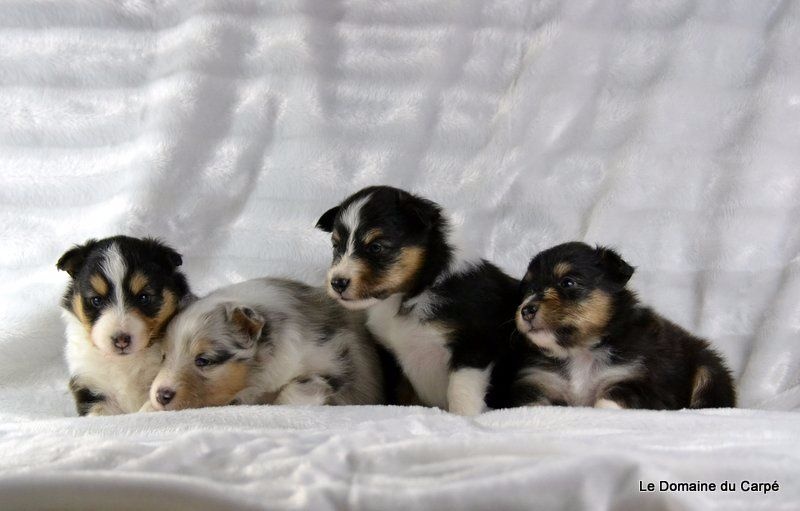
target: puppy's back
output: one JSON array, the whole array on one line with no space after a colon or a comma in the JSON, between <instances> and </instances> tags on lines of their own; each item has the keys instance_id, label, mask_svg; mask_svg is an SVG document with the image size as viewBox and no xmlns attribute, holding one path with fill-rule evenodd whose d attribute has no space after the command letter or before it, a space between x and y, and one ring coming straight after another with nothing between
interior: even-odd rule
<instances>
[{"instance_id":1,"label":"puppy's back","mask_svg":"<svg viewBox=\"0 0 800 511\"><path fill-rule=\"evenodd\" d=\"M282 288L296 300L295 308L301 316L295 319L314 338L310 341L325 344L332 344L339 356L337 361L341 366L341 378L329 381L335 392L331 404L341 405L372 404L383 404L385 400L381 367L374 340L365 325L366 315L361 311L351 311L342 307L330 298L323 289L287 279L266 278L268 285Z\"/></svg>"},{"instance_id":2,"label":"puppy's back","mask_svg":"<svg viewBox=\"0 0 800 511\"><path fill-rule=\"evenodd\" d=\"M735 407L736 397L734 380L723 359L712 347L708 341L696 336L648 308L644 310L652 317L652 321L660 327L662 337L667 345L673 347L675 353L681 353L683 356L673 362L682 364L688 373L689 380L688 395L688 401L681 405L690 408L710 408Z\"/></svg>"}]
</instances>

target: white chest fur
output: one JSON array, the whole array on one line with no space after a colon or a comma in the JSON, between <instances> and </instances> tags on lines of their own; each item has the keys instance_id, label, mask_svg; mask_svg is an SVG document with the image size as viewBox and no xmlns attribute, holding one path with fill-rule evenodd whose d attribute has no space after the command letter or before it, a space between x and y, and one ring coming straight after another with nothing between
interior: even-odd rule
<instances>
[{"instance_id":1,"label":"white chest fur","mask_svg":"<svg viewBox=\"0 0 800 511\"><path fill-rule=\"evenodd\" d=\"M108 355L102 352L92 344L83 326L69 313L65 312L67 345L65 351L66 360L71 376L77 376L81 384L90 387L91 391L103 393L107 400L107 408L122 413L132 413L138 411L148 399L149 388L160 367L162 355L160 346L154 345L136 353L124 356Z\"/></svg>"},{"instance_id":2,"label":"white chest fur","mask_svg":"<svg viewBox=\"0 0 800 511\"><path fill-rule=\"evenodd\" d=\"M553 369L531 368L523 372L522 380L539 388L550 401L562 401L571 406L595 406L598 400L602 399L605 391L617 383L637 377L641 370L641 365L637 362L625 364L613 364L609 363L610 355L608 349L598 349L590 350L585 348L570 351L562 370Z\"/></svg>"},{"instance_id":3,"label":"white chest fur","mask_svg":"<svg viewBox=\"0 0 800 511\"><path fill-rule=\"evenodd\" d=\"M414 308L406 314L399 314L401 299L400 295L394 295L369 308L367 326L375 337L396 356L404 372L422 401L429 405L447 409L447 393L451 352L446 345L447 340L446 331L439 324L424 320L425 304L429 297L425 296L419 297Z\"/></svg>"}]
</instances>

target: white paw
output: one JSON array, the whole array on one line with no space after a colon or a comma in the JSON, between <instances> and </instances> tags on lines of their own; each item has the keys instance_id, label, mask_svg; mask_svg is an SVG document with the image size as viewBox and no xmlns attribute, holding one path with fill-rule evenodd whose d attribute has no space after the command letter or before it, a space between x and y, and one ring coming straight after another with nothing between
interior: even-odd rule
<instances>
[{"instance_id":1,"label":"white paw","mask_svg":"<svg viewBox=\"0 0 800 511\"><path fill-rule=\"evenodd\" d=\"M608 399L603 398L596 401L593 408L604 409L622 409L623 407L615 401Z\"/></svg>"},{"instance_id":2,"label":"white paw","mask_svg":"<svg viewBox=\"0 0 800 511\"><path fill-rule=\"evenodd\" d=\"M525 404L524 406L529 407L533 407L552 406L552 403L548 400L544 398L541 398L534 401Z\"/></svg>"},{"instance_id":3,"label":"white paw","mask_svg":"<svg viewBox=\"0 0 800 511\"><path fill-rule=\"evenodd\" d=\"M449 406L449 412L455 414L468 417L480 415L482 413L486 410L486 405L482 402L456 402Z\"/></svg>"},{"instance_id":4,"label":"white paw","mask_svg":"<svg viewBox=\"0 0 800 511\"><path fill-rule=\"evenodd\" d=\"M447 390L448 412L464 416L476 416L483 412L486 407L484 400L488 386L488 381L491 370L491 366L484 369L470 368L463 368L451 372Z\"/></svg>"},{"instance_id":5,"label":"white paw","mask_svg":"<svg viewBox=\"0 0 800 511\"><path fill-rule=\"evenodd\" d=\"M139 413L146 412L154 412L158 410L153 406L149 400L147 400L138 411Z\"/></svg>"}]
</instances>

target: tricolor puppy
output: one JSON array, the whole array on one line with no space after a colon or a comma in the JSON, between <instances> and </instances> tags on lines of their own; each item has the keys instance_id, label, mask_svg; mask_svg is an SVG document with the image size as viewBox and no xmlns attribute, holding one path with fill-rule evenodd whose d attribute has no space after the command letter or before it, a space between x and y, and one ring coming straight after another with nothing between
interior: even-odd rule
<instances>
[{"instance_id":1,"label":"tricolor puppy","mask_svg":"<svg viewBox=\"0 0 800 511\"><path fill-rule=\"evenodd\" d=\"M381 373L374 342L365 327L363 315L343 309L325 295L324 290L288 280L260 278L221 288L187 306L169 325L164 344L165 353L163 365L152 385L150 393L151 410L169 410L238 404L350 405L383 403Z\"/></svg>"},{"instance_id":2,"label":"tricolor puppy","mask_svg":"<svg viewBox=\"0 0 800 511\"><path fill-rule=\"evenodd\" d=\"M531 357L529 365L521 370L516 386L519 404L559 404L613 408L677 409L735 406L735 393L732 378L721 357L711 349L706 341L696 337L642 305L626 286L635 270L611 249L572 242L547 249L534 257L523 280L524 298L517 311L516 320L518 330L547 355Z\"/></svg>"},{"instance_id":3,"label":"tricolor puppy","mask_svg":"<svg viewBox=\"0 0 800 511\"><path fill-rule=\"evenodd\" d=\"M472 415L480 413L486 405L493 407L493 394L486 395L493 377L493 366L514 331L512 318L518 301L518 282L485 260L463 261L456 257L453 244L449 240L449 225L437 204L395 188L382 186L362 189L328 211L319 219L317 227L332 234L333 260L327 279L327 292L346 308L367 310L368 326L379 341L394 354L421 401L459 414Z\"/></svg>"},{"instance_id":4,"label":"tricolor puppy","mask_svg":"<svg viewBox=\"0 0 800 511\"><path fill-rule=\"evenodd\" d=\"M117 236L100 240L91 240L66 252L57 263L57 268L67 272L71 278L62 302L67 337L66 358L71 377L70 386L80 415L111 415L138 411L148 399L148 391L161 363L161 349L157 342L167 324L190 293L185 277L176 269L183 261L176 251L156 240Z\"/></svg>"}]
</instances>

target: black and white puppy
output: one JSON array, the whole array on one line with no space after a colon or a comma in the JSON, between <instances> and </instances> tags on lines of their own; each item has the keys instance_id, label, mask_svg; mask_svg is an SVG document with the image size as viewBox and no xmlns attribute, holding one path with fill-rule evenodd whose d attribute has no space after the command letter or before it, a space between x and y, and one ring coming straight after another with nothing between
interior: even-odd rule
<instances>
[{"instance_id":1,"label":"black and white puppy","mask_svg":"<svg viewBox=\"0 0 800 511\"><path fill-rule=\"evenodd\" d=\"M117 236L98 240L90 240L67 251L57 262L57 268L67 272L71 279L62 300L62 316L66 324L67 343L65 353L70 375L70 387L75 399L79 415L109 415L136 412L147 402L149 386L159 369L162 356L159 340L167 324L190 293L185 277L177 268L183 262L179 253L155 239Z\"/></svg>"},{"instance_id":2,"label":"black and white puppy","mask_svg":"<svg viewBox=\"0 0 800 511\"><path fill-rule=\"evenodd\" d=\"M679 409L681 408L735 407L735 392L732 378L722 359L705 340L698 338L639 303L636 296L625 287L635 270L615 252L603 247L595 248L581 242L571 242L545 250L534 257L523 280L524 297L515 316L518 330L547 355L533 354L521 370L515 383L516 405L555 404L604 408Z\"/></svg>"},{"instance_id":3,"label":"black and white puppy","mask_svg":"<svg viewBox=\"0 0 800 511\"><path fill-rule=\"evenodd\" d=\"M380 367L374 341L365 327L363 313L345 310L328 297L323 289L284 279L259 278L224 287L192 303L179 313L169 325L163 344L165 357L162 367L152 384L149 410L173 410L233 404L341 405L383 404L384 400Z\"/></svg>"},{"instance_id":4,"label":"black and white puppy","mask_svg":"<svg viewBox=\"0 0 800 511\"><path fill-rule=\"evenodd\" d=\"M367 310L367 324L373 334L395 356L422 403L464 415L474 415L493 405L493 393L487 393L493 378L493 367L514 331L512 318L518 302L518 283L486 260L465 261L456 256L455 248L449 240L449 225L437 204L399 189L385 186L363 188L321 216L316 227L332 234L333 262L327 276L327 292L346 308Z\"/></svg>"}]
</instances>

